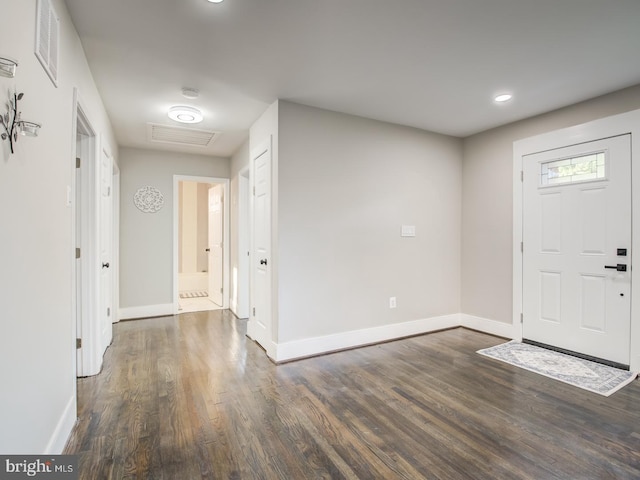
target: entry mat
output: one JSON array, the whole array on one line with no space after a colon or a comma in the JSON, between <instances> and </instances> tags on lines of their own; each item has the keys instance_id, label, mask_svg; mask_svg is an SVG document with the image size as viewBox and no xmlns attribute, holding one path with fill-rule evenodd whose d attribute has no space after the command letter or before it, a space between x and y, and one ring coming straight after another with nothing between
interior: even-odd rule
<instances>
[{"instance_id":1,"label":"entry mat","mask_svg":"<svg viewBox=\"0 0 640 480\"><path fill-rule=\"evenodd\" d=\"M631 382L637 377L637 373L619 369L593 362L569 355L528 344L515 341L511 341L496 346L480 350L477 353L572 385L604 396L609 396Z\"/></svg>"},{"instance_id":2,"label":"entry mat","mask_svg":"<svg viewBox=\"0 0 640 480\"><path fill-rule=\"evenodd\" d=\"M206 291L197 291L195 292L180 292L179 297L183 299L192 298L208 297L208 294Z\"/></svg>"}]
</instances>

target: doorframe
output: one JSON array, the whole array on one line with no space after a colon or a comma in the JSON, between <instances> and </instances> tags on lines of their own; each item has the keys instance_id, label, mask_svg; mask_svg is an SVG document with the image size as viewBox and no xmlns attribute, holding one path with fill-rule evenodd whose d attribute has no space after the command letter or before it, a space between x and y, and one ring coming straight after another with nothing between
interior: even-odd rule
<instances>
[{"instance_id":1,"label":"doorframe","mask_svg":"<svg viewBox=\"0 0 640 480\"><path fill-rule=\"evenodd\" d=\"M179 182L184 181L213 184L223 184L224 188L223 199L223 295L223 309L229 309L230 289L229 269L230 225L229 219L230 209L230 180L226 178L197 176L175 175L173 177L173 273L172 287L173 305L173 314L179 314L179 294L178 290L179 268L179 190Z\"/></svg>"},{"instance_id":2,"label":"doorframe","mask_svg":"<svg viewBox=\"0 0 640 480\"><path fill-rule=\"evenodd\" d=\"M96 196L98 192L97 163L100 145L98 135L90 119L78 88L74 88L73 94L72 143L71 165L72 169L70 198L72 207L72 234L73 244L71 250L71 256L73 264L72 287L72 310L74 330L72 347L76 346L76 338L80 338L83 346L74 352L76 360L76 376L81 377L94 375L100 372L102 365L102 357L98 314L99 304L99 278L100 272L98 268L98 200ZM79 155L82 160L80 170L81 185L80 196L81 207L79 213L76 198L77 191L76 178L76 159ZM76 248L81 248L81 270L82 282L77 291L76 270ZM78 152L77 135L79 126L89 134ZM78 229L80 233L80 245L76 245ZM80 301L80 319L77 311L78 301Z\"/></svg>"},{"instance_id":3,"label":"doorframe","mask_svg":"<svg viewBox=\"0 0 640 480\"><path fill-rule=\"evenodd\" d=\"M613 116L515 141L513 145L513 287L512 295L513 301L512 323L514 339L521 341L523 332L522 318L523 304L523 255L520 244L523 240L523 186L521 174L523 167L523 156L568 146L580 144L626 134L631 134L631 166L632 242L631 269L636 250L640 256L640 195L635 195L635 189L640 187L640 168L634 168L640 161L640 109ZM640 281L632 281L631 293L630 370L640 371Z\"/></svg>"},{"instance_id":4,"label":"doorframe","mask_svg":"<svg viewBox=\"0 0 640 480\"><path fill-rule=\"evenodd\" d=\"M251 170L249 165L238 172L238 198L237 221L237 271L235 281L235 313L238 318L249 318L250 306L250 281L251 217L250 213L251 203L250 187L251 177Z\"/></svg>"},{"instance_id":5,"label":"doorframe","mask_svg":"<svg viewBox=\"0 0 640 480\"><path fill-rule=\"evenodd\" d=\"M113 274L112 311L112 323L118 323L120 320L120 303L119 286L120 270L119 266L120 254L120 247L119 243L120 233L120 168L114 160L113 165L112 194L113 204L113 238L112 242Z\"/></svg>"}]
</instances>

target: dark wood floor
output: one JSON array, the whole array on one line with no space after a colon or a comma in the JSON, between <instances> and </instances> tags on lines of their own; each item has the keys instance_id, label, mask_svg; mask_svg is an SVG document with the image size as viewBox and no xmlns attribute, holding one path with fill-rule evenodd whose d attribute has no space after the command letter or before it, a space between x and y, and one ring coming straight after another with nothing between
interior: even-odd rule
<instances>
[{"instance_id":1,"label":"dark wood floor","mask_svg":"<svg viewBox=\"0 0 640 480\"><path fill-rule=\"evenodd\" d=\"M640 479L640 382L636 381L607 399L476 354L476 350L501 343L502 339L462 329L457 329L275 366L258 346L245 337L246 324L224 310L120 323L114 327L114 344L108 349L102 374L78 381L79 421L64 453L79 453L80 478L85 479L365 479Z\"/></svg>"}]
</instances>

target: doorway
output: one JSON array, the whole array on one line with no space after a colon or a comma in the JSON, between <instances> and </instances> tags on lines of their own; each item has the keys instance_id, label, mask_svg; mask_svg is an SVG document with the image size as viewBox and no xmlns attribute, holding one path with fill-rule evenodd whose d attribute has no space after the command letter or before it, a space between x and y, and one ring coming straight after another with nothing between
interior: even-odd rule
<instances>
[{"instance_id":1,"label":"doorway","mask_svg":"<svg viewBox=\"0 0 640 480\"><path fill-rule=\"evenodd\" d=\"M630 167L639 161L640 143L640 109L516 141L513 145L513 338L519 340L528 339L563 349L598 358L635 370L640 369L640 320L637 303L631 301L631 297L640 298L640 284L631 281L633 251L640 249L640 197L631 193L640 185L640 169ZM598 155L604 151L604 159L587 159L590 154ZM593 160L598 168L592 172L587 165ZM550 179L567 185L549 185ZM608 337L610 328L614 328L613 337ZM590 350L603 347L609 351ZM542 324L544 334L537 330ZM578 178L582 174L593 176Z\"/></svg>"},{"instance_id":2,"label":"doorway","mask_svg":"<svg viewBox=\"0 0 640 480\"><path fill-rule=\"evenodd\" d=\"M174 176L174 254L174 313L183 313L224 309L228 308L229 298L228 257L229 213L227 197L229 185L228 179L201 177Z\"/></svg>"},{"instance_id":3,"label":"doorway","mask_svg":"<svg viewBox=\"0 0 640 480\"><path fill-rule=\"evenodd\" d=\"M525 340L559 348L623 366L628 368L631 300L631 271L629 267L631 251L631 155L630 134L569 146L525 156L523 160L523 291L523 336Z\"/></svg>"},{"instance_id":4,"label":"doorway","mask_svg":"<svg viewBox=\"0 0 640 480\"><path fill-rule=\"evenodd\" d=\"M68 203L72 206L74 247L72 256L74 264L72 308L75 316L76 372L78 378L98 374L102 368L103 356L112 339L112 322L117 319L113 292L117 290L116 279L117 267L113 253L118 230L113 221L114 203L117 172L105 138L96 135L76 88L74 92L74 117L73 124L75 135L73 162L74 170Z\"/></svg>"}]
</instances>

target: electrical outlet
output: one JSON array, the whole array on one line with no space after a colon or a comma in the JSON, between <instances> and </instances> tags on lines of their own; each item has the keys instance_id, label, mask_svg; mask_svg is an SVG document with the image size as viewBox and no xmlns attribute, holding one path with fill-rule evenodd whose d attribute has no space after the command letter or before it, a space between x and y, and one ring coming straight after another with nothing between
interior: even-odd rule
<instances>
[{"instance_id":1,"label":"electrical outlet","mask_svg":"<svg viewBox=\"0 0 640 480\"><path fill-rule=\"evenodd\" d=\"M389 300L389 308L392 309L396 308L396 297L390 297Z\"/></svg>"}]
</instances>

